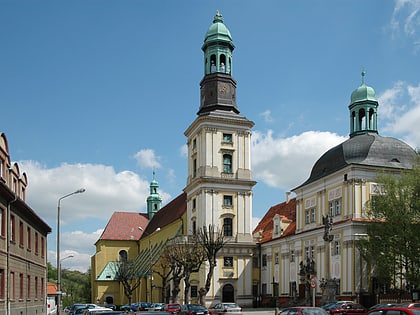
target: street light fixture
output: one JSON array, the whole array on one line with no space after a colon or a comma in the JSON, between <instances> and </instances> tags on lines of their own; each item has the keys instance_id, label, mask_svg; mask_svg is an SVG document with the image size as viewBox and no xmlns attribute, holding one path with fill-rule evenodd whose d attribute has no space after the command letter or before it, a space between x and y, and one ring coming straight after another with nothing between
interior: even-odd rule
<instances>
[{"instance_id":1,"label":"street light fixture","mask_svg":"<svg viewBox=\"0 0 420 315\"><path fill-rule=\"evenodd\" d=\"M85 188L82 188L78 190L64 196L58 199L57 216L57 254L56 252L57 260L57 315L60 315L61 311L61 293L62 295L61 288L61 271L60 250L60 208L61 200L70 196L81 193L85 192Z\"/></svg>"}]
</instances>

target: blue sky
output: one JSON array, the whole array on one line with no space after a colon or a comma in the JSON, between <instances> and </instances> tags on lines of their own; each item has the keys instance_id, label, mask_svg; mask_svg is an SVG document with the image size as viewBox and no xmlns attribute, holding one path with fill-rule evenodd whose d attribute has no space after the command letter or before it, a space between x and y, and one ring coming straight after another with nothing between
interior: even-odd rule
<instances>
[{"instance_id":1,"label":"blue sky","mask_svg":"<svg viewBox=\"0 0 420 315\"><path fill-rule=\"evenodd\" d=\"M75 0L70 1L30 0L0 0L0 108L1 128L8 140L11 157L28 176L27 203L54 229L48 240L48 260L55 264L57 199L84 186L87 192L62 200L61 248L63 257L70 254L75 256L63 262L63 267L85 271L89 266L94 244L114 211L144 211L154 168L165 204L180 193L186 184L187 166L184 131L195 118L199 107L199 83L203 76L203 56L201 45L216 12L220 10L236 47L233 57L233 75L237 82L237 104L242 114L256 123L253 129L253 176L258 183L254 190L253 216L256 223L272 205L285 201L285 192L297 186L307 179L314 163L325 151L346 139L349 132L349 104L351 92L361 84L361 69L367 70L366 83L375 89L379 102L379 134L404 140L415 148L420 148L420 0L343 0L191 1Z\"/></svg>"}]
</instances>

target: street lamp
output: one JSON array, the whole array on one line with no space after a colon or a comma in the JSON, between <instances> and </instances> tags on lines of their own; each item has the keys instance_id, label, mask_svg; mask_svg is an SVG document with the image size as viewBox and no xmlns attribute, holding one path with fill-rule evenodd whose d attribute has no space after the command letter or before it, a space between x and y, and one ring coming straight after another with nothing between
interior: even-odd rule
<instances>
[{"instance_id":1,"label":"street lamp","mask_svg":"<svg viewBox=\"0 0 420 315\"><path fill-rule=\"evenodd\" d=\"M62 263L62 261L63 261L70 258L73 258L74 256L75 255L71 254L65 257L60 260L60 273L62 269L61 265ZM62 295L62 291L61 294L59 295Z\"/></svg>"},{"instance_id":2,"label":"street lamp","mask_svg":"<svg viewBox=\"0 0 420 315\"><path fill-rule=\"evenodd\" d=\"M160 227L157 228L153 231L148 233L144 231L145 230L141 227L139 227L139 230L143 231L143 233L146 237L149 236L148 241L148 250L150 274L150 301L152 304L153 296L153 269L152 271L153 265L151 249L151 238L152 234L161 230ZM147 297L147 282L146 284L146 299Z\"/></svg>"},{"instance_id":3,"label":"street lamp","mask_svg":"<svg viewBox=\"0 0 420 315\"><path fill-rule=\"evenodd\" d=\"M62 295L61 288L61 271L60 250L60 208L61 200L70 196L81 193L85 192L85 190L86 189L82 188L78 190L64 196L58 199L57 216L57 254L56 252L57 258L57 315L60 315L61 311L61 293Z\"/></svg>"}]
</instances>

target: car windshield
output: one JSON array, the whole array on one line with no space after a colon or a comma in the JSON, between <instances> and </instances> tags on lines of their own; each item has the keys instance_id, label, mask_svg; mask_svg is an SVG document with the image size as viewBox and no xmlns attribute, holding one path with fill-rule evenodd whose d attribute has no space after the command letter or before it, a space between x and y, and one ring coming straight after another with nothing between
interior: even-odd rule
<instances>
[{"instance_id":1,"label":"car windshield","mask_svg":"<svg viewBox=\"0 0 420 315\"><path fill-rule=\"evenodd\" d=\"M224 304L224 307L227 308L236 308L239 306L237 304L233 303L228 303Z\"/></svg>"}]
</instances>

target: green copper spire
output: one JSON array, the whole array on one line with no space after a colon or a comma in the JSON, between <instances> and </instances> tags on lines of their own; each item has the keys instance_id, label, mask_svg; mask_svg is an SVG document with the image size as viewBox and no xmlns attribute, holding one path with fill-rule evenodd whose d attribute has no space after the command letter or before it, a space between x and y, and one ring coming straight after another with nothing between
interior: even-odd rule
<instances>
[{"instance_id":1,"label":"green copper spire","mask_svg":"<svg viewBox=\"0 0 420 315\"><path fill-rule=\"evenodd\" d=\"M153 179L150 184L150 193L147 199L147 208L149 220L161 209L162 199L158 191L159 186L157 181L155 179L155 171L153 171Z\"/></svg>"},{"instance_id":2,"label":"green copper spire","mask_svg":"<svg viewBox=\"0 0 420 315\"><path fill-rule=\"evenodd\" d=\"M365 80L366 72L363 70L361 74L362 78L361 85L357 89L352 92L351 97L351 102L349 106L350 112L350 137L360 134L370 132L378 133L377 128L377 112L378 102L376 96L375 91L372 87L365 85Z\"/></svg>"},{"instance_id":3,"label":"green copper spire","mask_svg":"<svg viewBox=\"0 0 420 315\"><path fill-rule=\"evenodd\" d=\"M218 11L217 11L212 24L206 33L202 50L204 51L205 65L205 75L218 72L219 73L232 74L232 52L234 48L230 32L224 24L222 14Z\"/></svg>"}]
</instances>

